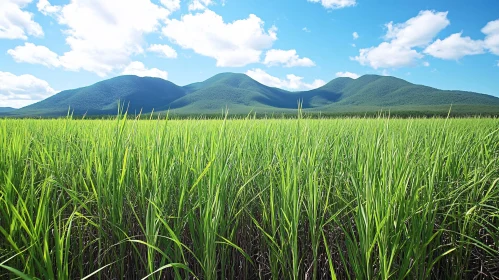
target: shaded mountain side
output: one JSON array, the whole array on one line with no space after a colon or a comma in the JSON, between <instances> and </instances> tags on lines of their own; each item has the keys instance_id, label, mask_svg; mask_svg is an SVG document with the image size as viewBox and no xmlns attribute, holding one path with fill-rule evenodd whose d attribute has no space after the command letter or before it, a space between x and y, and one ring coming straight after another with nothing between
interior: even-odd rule
<instances>
[{"instance_id":1,"label":"shaded mountain side","mask_svg":"<svg viewBox=\"0 0 499 280\"><path fill-rule=\"evenodd\" d=\"M16 110L15 108L7 107L0 107L0 113L5 113L12 112Z\"/></svg>"},{"instance_id":2,"label":"shaded mountain side","mask_svg":"<svg viewBox=\"0 0 499 280\"><path fill-rule=\"evenodd\" d=\"M479 114L482 110L499 114L499 98L488 95L470 92L442 90L410 83L404 80L392 77L373 75L366 75L357 79L345 78L337 78L317 89L299 92L291 92L263 85L244 74L222 73L200 82L181 87L163 79L132 76L122 76L103 81L87 87L64 91L35 104L7 113L14 116L54 116L67 114L69 106L77 114L97 115L116 114L118 100L127 107L129 112L136 113L141 110L145 113L171 110L185 114L217 113L226 108L239 113L260 112L288 112L297 108L300 101L304 110L327 112L360 112L375 111L386 108L415 111L429 111L448 110L451 104L467 112L470 111Z\"/></svg>"},{"instance_id":3,"label":"shaded mountain side","mask_svg":"<svg viewBox=\"0 0 499 280\"><path fill-rule=\"evenodd\" d=\"M44 100L18 110L15 114L54 114L67 113L69 107L76 114L116 114L119 102L131 112L149 112L153 110L166 110L171 102L185 95L184 89L168 81L158 78L130 76L121 76L100 82L90 86L72 90L66 90Z\"/></svg>"}]
</instances>

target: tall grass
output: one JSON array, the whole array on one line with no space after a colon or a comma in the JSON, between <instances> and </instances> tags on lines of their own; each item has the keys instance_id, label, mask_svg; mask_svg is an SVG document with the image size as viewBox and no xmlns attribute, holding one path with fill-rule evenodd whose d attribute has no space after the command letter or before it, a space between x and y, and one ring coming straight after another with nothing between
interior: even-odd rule
<instances>
[{"instance_id":1,"label":"tall grass","mask_svg":"<svg viewBox=\"0 0 499 280\"><path fill-rule=\"evenodd\" d=\"M152 279L407 279L498 279L499 274L499 119L453 119L399 120L395 119L279 120L163 120L135 121L119 117L114 120L0 120L0 278L85 279L147 278Z\"/></svg>"}]
</instances>

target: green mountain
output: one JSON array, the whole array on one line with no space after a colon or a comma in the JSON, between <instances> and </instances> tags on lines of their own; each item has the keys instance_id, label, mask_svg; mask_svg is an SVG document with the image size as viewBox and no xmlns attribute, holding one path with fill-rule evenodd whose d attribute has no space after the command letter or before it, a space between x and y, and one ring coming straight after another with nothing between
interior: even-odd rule
<instances>
[{"instance_id":1,"label":"green mountain","mask_svg":"<svg viewBox=\"0 0 499 280\"><path fill-rule=\"evenodd\" d=\"M82 115L84 114L91 115L116 114L118 110L118 102L120 102L128 112L150 112L153 110L167 110L170 103L186 94L184 89L168 81L158 78L130 76L120 76L108 80L102 81L90 86L72 90L66 90L39 102L20 109L15 112L16 115L28 115L57 116L67 114L69 108L75 115Z\"/></svg>"},{"instance_id":2,"label":"green mountain","mask_svg":"<svg viewBox=\"0 0 499 280\"><path fill-rule=\"evenodd\" d=\"M250 112L265 113L276 113L295 112L299 102L305 111L327 113L364 113L385 110L414 113L446 113L452 104L452 109L471 114L492 114L499 115L499 97L470 92L441 90L425 86L413 84L401 79L386 76L366 75L357 79L345 78L337 78L317 89L299 92L291 92L263 85L244 74L222 73L202 82L196 83L181 87L163 79L132 76L122 76L103 81L87 87L64 91L37 103L11 112L12 116L57 116L67 114L69 108L77 115L97 115L116 114L118 101L131 113L138 113L141 109L143 113L156 112L169 110L177 114L206 114L219 113L227 107L231 113L246 114Z\"/></svg>"},{"instance_id":3,"label":"green mountain","mask_svg":"<svg viewBox=\"0 0 499 280\"><path fill-rule=\"evenodd\" d=\"M353 105L376 106L382 107L416 105L420 106L425 105L431 106L436 105L499 105L499 98L487 95L470 92L440 90L430 87L412 84L404 80L393 77L372 75L365 75L355 80L348 78L336 79L321 88L313 91L324 90L341 94L340 98L334 105L338 106Z\"/></svg>"},{"instance_id":4,"label":"green mountain","mask_svg":"<svg viewBox=\"0 0 499 280\"><path fill-rule=\"evenodd\" d=\"M14 108L8 107L0 107L0 113L6 113L11 112L17 109Z\"/></svg>"},{"instance_id":5,"label":"green mountain","mask_svg":"<svg viewBox=\"0 0 499 280\"><path fill-rule=\"evenodd\" d=\"M185 86L184 88L188 94L172 103L170 108L185 111L214 111L218 112L225 107L232 108L244 108L248 111L252 108L262 108L293 109L297 108L297 102L298 98L292 98L294 94L283 90L266 86L252 79L245 74L225 73L221 73L203 82L193 84Z\"/></svg>"}]
</instances>

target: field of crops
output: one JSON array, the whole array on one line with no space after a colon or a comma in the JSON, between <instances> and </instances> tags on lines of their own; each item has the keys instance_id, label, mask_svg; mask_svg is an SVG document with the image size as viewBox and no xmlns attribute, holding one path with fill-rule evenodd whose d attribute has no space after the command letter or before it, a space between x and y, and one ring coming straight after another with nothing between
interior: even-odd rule
<instances>
[{"instance_id":1,"label":"field of crops","mask_svg":"<svg viewBox=\"0 0 499 280\"><path fill-rule=\"evenodd\" d=\"M386 119L284 120L158 120L138 121L119 118L113 120L0 120L0 278L87 279L328 279L499 279L499 119L448 119L390 120Z\"/></svg>"}]
</instances>

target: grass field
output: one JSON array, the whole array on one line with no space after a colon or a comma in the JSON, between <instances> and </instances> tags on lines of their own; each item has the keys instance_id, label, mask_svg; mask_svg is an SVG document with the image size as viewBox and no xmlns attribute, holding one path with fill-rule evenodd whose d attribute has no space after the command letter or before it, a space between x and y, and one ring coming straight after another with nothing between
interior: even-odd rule
<instances>
[{"instance_id":1,"label":"grass field","mask_svg":"<svg viewBox=\"0 0 499 280\"><path fill-rule=\"evenodd\" d=\"M499 119L369 119L219 120L137 121L118 118L114 120L26 120L0 119L0 278L84 279L303 279L499 279Z\"/></svg>"}]
</instances>

